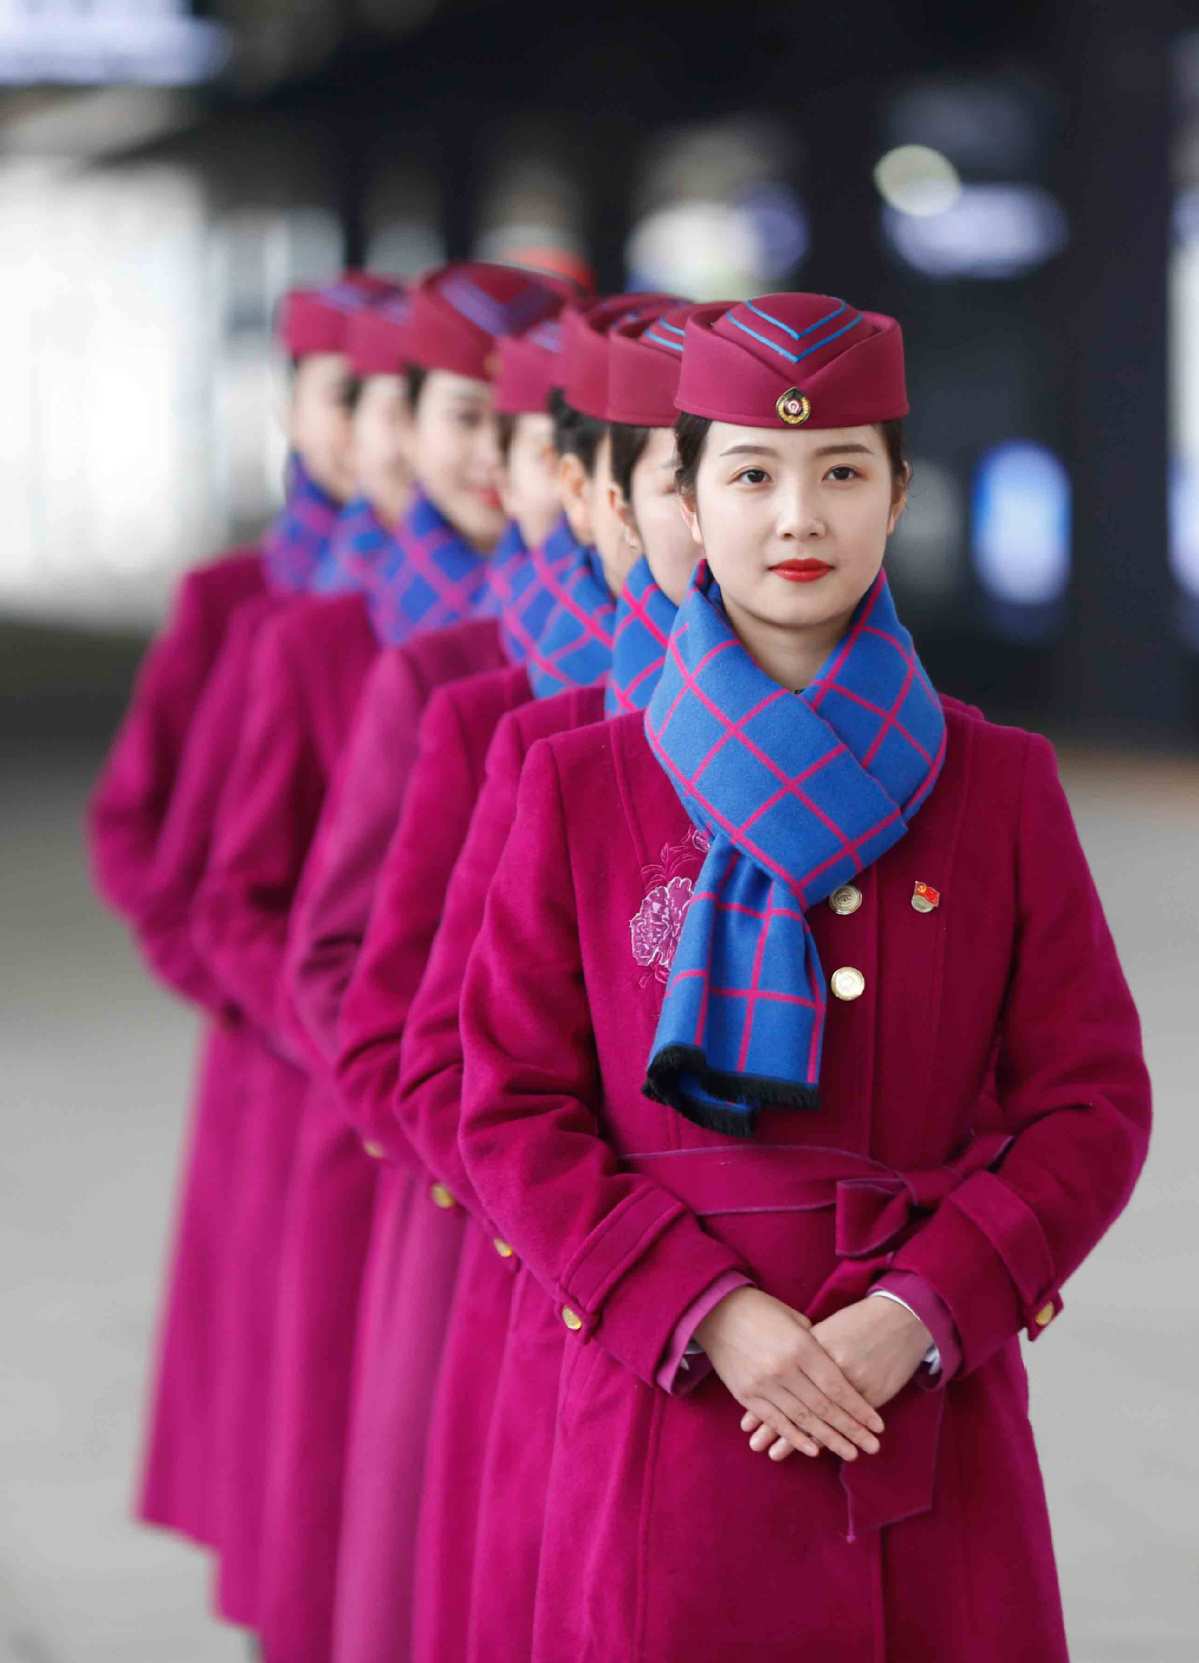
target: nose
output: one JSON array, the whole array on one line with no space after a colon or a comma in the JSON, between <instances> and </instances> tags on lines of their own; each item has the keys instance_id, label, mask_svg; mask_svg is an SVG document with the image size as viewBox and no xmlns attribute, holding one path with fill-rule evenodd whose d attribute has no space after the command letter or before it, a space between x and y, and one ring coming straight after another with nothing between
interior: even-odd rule
<instances>
[{"instance_id":1,"label":"nose","mask_svg":"<svg viewBox=\"0 0 1199 1663\"><path fill-rule=\"evenodd\" d=\"M805 542L823 537L828 529L811 497L810 490L803 482L796 482L779 492L777 530L779 536L785 540Z\"/></svg>"}]
</instances>

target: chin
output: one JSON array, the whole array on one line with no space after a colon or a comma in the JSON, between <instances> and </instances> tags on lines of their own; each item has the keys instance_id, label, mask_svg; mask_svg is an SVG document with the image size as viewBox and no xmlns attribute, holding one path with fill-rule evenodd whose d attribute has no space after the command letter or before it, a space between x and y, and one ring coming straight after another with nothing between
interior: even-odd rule
<instances>
[{"instance_id":1,"label":"chin","mask_svg":"<svg viewBox=\"0 0 1199 1663\"><path fill-rule=\"evenodd\" d=\"M506 523L506 517L503 511L483 508L476 502L461 504L461 510L453 515L458 528L467 539L481 548L490 548L500 539Z\"/></svg>"}]
</instances>

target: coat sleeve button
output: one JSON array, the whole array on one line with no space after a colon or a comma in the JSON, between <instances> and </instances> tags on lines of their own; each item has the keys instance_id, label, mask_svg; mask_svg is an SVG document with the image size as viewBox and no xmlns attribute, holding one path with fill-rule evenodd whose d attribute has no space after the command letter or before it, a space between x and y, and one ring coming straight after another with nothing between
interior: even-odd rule
<instances>
[{"instance_id":1,"label":"coat sleeve button","mask_svg":"<svg viewBox=\"0 0 1199 1663\"><path fill-rule=\"evenodd\" d=\"M561 1316L566 1327L573 1332L579 1331L583 1326L583 1320L578 1313L568 1306L562 1308Z\"/></svg>"},{"instance_id":2,"label":"coat sleeve button","mask_svg":"<svg viewBox=\"0 0 1199 1663\"><path fill-rule=\"evenodd\" d=\"M493 1238L493 1246L496 1252L500 1257L505 1259L510 1258L514 1255L514 1248L502 1238Z\"/></svg>"},{"instance_id":3,"label":"coat sleeve button","mask_svg":"<svg viewBox=\"0 0 1199 1663\"><path fill-rule=\"evenodd\" d=\"M456 1203L454 1196L444 1184L437 1182L432 1185L429 1192L431 1199L436 1206L443 1209L451 1209L455 1207Z\"/></svg>"}]
</instances>

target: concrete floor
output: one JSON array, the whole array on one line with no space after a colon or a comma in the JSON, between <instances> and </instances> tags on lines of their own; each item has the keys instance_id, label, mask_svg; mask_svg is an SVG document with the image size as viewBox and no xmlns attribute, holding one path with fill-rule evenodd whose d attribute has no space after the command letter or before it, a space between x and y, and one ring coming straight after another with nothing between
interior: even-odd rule
<instances>
[{"instance_id":1,"label":"concrete floor","mask_svg":"<svg viewBox=\"0 0 1199 1663\"><path fill-rule=\"evenodd\" d=\"M137 1456L140 1407L194 1039L190 1016L144 977L121 929L92 902L81 863L78 823L95 753L45 750L3 757L3 858L0 862L0 1102L8 1135L0 1198L0 1663L224 1663L247 1656L244 1638L206 1616L207 1564L197 1551L133 1525L127 1511ZM1199 1208L1199 1093L1195 1084L1199 945L1199 765L1090 756L1062 758L1075 811L1143 1017L1156 1092L1157 1132L1148 1167L1130 1209L1067 1288L1065 1314L1029 1355L1035 1423L1053 1516L1074 1663L1193 1663L1199 1655L1197 1528L1199 1457L1191 1435L1199 1361L1194 1234Z\"/></svg>"}]
</instances>

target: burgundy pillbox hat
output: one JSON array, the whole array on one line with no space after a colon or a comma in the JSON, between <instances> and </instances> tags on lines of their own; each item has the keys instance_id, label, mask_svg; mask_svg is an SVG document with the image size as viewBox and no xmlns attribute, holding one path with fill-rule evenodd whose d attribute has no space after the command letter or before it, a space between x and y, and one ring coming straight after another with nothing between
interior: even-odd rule
<instances>
[{"instance_id":1,"label":"burgundy pillbox hat","mask_svg":"<svg viewBox=\"0 0 1199 1663\"><path fill-rule=\"evenodd\" d=\"M609 335L608 421L644 427L673 427L678 412L675 403L682 362L686 321L697 308L692 302L668 310L616 324Z\"/></svg>"},{"instance_id":2,"label":"burgundy pillbox hat","mask_svg":"<svg viewBox=\"0 0 1199 1663\"><path fill-rule=\"evenodd\" d=\"M508 414L546 413L551 390L560 385L562 370L562 324L558 317L546 318L522 335L504 337L498 344L499 369L494 391L494 404L497 411Z\"/></svg>"},{"instance_id":3,"label":"burgundy pillbox hat","mask_svg":"<svg viewBox=\"0 0 1199 1663\"><path fill-rule=\"evenodd\" d=\"M386 297L374 301L351 315L347 336L347 351L353 372L359 377L402 373L407 365L407 328L410 306L405 289L396 284Z\"/></svg>"},{"instance_id":4,"label":"burgundy pillbox hat","mask_svg":"<svg viewBox=\"0 0 1199 1663\"><path fill-rule=\"evenodd\" d=\"M609 357L609 331L618 324L649 314L657 315L680 302L681 297L651 292L635 292L606 297L589 305L569 308L563 315L563 394L570 407L597 420L607 421Z\"/></svg>"},{"instance_id":5,"label":"burgundy pillbox hat","mask_svg":"<svg viewBox=\"0 0 1199 1663\"><path fill-rule=\"evenodd\" d=\"M498 368L497 339L523 332L561 307L562 297L554 282L519 268L485 262L462 261L445 265L426 275L410 293L411 308L408 323L408 361L425 369L449 371L480 380L492 380Z\"/></svg>"},{"instance_id":6,"label":"burgundy pillbox hat","mask_svg":"<svg viewBox=\"0 0 1199 1663\"><path fill-rule=\"evenodd\" d=\"M735 425L782 428L806 425L815 428L861 426L901 417L908 413L901 328L894 318L857 309L833 297L807 293L781 293L735 304L698 307L688 319L676 408Z\"/></svg>"},{"instance_id":7,"label":"burgundy pillbox hat","mask_svg":"<svg viewBox=\"0 0 1199 1663\"><path fill-rule=\"evenodd\" d=\"M296 359L317 353L342 353L346 351L350 319L374 299L384 298L398 287L394 279L381 277L368 272L347 271L335 282L319 287L303 287L290 290L284 296L277 315L277 334L289 356Z\"/></svg>"}]
</instances>

